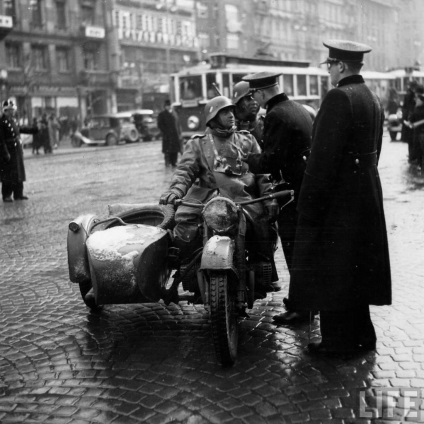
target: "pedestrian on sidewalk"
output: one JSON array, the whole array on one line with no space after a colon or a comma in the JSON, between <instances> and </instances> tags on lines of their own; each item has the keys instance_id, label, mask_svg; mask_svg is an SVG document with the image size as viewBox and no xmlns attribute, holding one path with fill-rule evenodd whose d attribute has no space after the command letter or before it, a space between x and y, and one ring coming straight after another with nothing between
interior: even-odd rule
<instances>
[{"instance_id":1,"label":"pedestrian on sidewalk","mask_svg":"<svg viewBox=\"0 0 424 424\"><path fill-rule=\"evenodd\" d=\"M178 117L172 108L170 100L165 100L164 105L164 110L159 113L157 121L158 128L162 135L162 151L164 155L165 163L166 167L170 166L174 168L177 165L178 155L182 150L181 135L181 131Z\"/></svg>"},{"instance_id":2,"label":"pedestrian on sidewalk","mask_svg":"<svg viewBox=\"0 0 424 424\"><path fill-rule=\"evenodd\" d=\"M49 134L50 144L52 148L57 149L59 145L59 133L60 125L58 120L55 114L51 113L48 119L48 130Z\"/></svg>"},{"instance_id":3,"label":"pedestrian on sidewalk","mask_svg":"<svg viewBox=\"0 0 424 424\"><path fill-rule=\"evenodd\" d=\"M329 91L323 101L314 123L311 153L308 160L298 202L299 219L296 237L289 295L290 301L298 308L320 311L321 342L308 344L309 353L320 355L342 355L376 349L376 335L370 315L369 305L391 305L391 276L388 245L381 184L377 167L382 145L384 113L380 100L366 85L360 73L364 55L372 50L367 45L345 40L331 40L323 44L329 49L329 56L326 61L331 83L335 88Z\"/></svg>"},{"instance_id":4,"label":"pedestrian on sidewalk","mask_svg":"<svg viewBox=\"0 0 424 424\"><path fill-rule=\"evenodd\" d=\"M31 127L19 126L15 116L17 109L15 103L11 98L2 103L3 114L0 118L0 180L2 183L2 194L3 202L13 202L13 200L26 200L29 198L23 194L24 185L23 183L26 179L23 150L22 143L20 137L20 133L34 134L38 131L36 127Z\"/></svg>"},{"instance_id":5,"label":"pedestrian on sidewalk","mask_svg":"<svg viewBox=\"0 0 424 424\"><path fill-rule=\"evenodd\" d=\"M42 140L40 139L40 135L38 131L37 133L33 135L32 150L32 154L40 155L39 154L39 149L41 148L42 144ZM34 117L33 120L33 127L39 129L39 123L36 117Z\"/></svg>"},{"instance_id":6,"label":"pedestrian on sidewalk","mask_svg":"<svg viewBox=\"0 0 424 424\"><path fill-rule=\"evenodd\" d=\"M43 113L39 121L39 132L40 142L42 145L44 149L44 154L48 154L52 153L52 147L50 141L49 133L48 128L48 122L46 113Z\"/></svg>"},{"instance_id":7,"label":"pedestrian on sidewalk","mask_svg":"<svg viewBox=\"0 0 424 424\"><path fill-rule=\"evenodd\" d=\"M424 173L424 124L420 121L424 121L424 86L420 84L416 87L415 92L415 105L414 109L409 118L409 122L404 124L407 125L413 130L412 141L412 147L413 155L416 159L416 163L420 170Z\"/></svg>"}]
</instances>

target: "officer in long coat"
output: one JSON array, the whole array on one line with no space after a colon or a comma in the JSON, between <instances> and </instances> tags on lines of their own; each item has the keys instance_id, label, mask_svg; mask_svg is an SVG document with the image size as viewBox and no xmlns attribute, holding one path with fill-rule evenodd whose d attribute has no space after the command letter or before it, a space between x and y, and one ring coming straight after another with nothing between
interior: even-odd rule
<instances>
[{"instance_id":1,"label":"officer in long coat","mask_svg":"<svg viewBox=\"0 0 424 424\"><path fill-rule=\"evenodd\" d=\"M306 166L306 161L310 148L312 129L312 118L306 109L300 104L289 99L285 93L280 93L278 81L280 73L260 72L246 76L242 79L249 82L251 93L260 106L266 109L263 132L263 153L249 154L246 160L253 173L270 173L277 188L295 190L294 202L285 207L278 216L278 231L289 272L291 272L293 252L297 221L296 203ZM296 324L308 320L310 316L309 312L297 310L291 306L290 298L282 300L286 306L287 312L274 317L274 321L279 324Z\"/></svg>"},{"instance_id":2,"label":"officer in long coat","mask_svg":"<svg viewBox=\"0 0 424 424\"><path fill-rule=\"evenodd\" d=\"M170 101L166 100L164 104L164 110L158 114L157 124L162 136L162 151L164 154L165 162L165 166L169 165L173 167L177 166L178 153L182 151L181 140L181 132L178 117L172 109Z\"/></svg>"},{"instance_id":3,"label":"officer in long coat","mask_svg":"<svg viewBox=\"0 0 424 424\"><path fill-rule=\"evenodd\" d=\"M20 137L20 132L33 134L37 132L37 128L27 127L19 127L18 123L14 116L16 110L16 106L13 100L9 99L2 103L3 114L0 118L0 180L2 183L2 197L4 202L13 202L13 200L25 200L29 198L23 194L24 182L26 178L23 156L23 152L22 143Z\"/></svg>"},{"instance_id":4,"label":"officer in long coat","mask_svg":"<svg viewBox=\"0 0 424 424\"><path fill-rule=\"evenodd\" d=\"M321 343L312 343L308 347L311 354L348 354L362 350L373 350L376 345L376 336L370 316L369 305L391 305L391 276L382 191L377 167L382 145L384 114L380 101L374 93L369 90L360 74L364 54L372 50L368 45L342 40L331 40L323 44L330 49L327 64L333 89L328 92L314 122L312 145L298 203L299 218L291 278L289 297L297 308L320 310Z\"/></svg>"}]
</instances>

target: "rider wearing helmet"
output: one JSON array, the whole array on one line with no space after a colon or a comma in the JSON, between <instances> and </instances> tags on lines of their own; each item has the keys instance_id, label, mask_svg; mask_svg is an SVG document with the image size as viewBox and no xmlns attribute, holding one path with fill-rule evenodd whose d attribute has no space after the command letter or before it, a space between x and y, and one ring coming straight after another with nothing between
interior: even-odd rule
<instances>
[{"instance_id":1,"label":"rider wearing helmet","mask_svg":"<svg viewBox=\"0 0 424 424\"><path fill-rule=\"evenodd\" d=\"M253 98L250 92L250 86L248 82L244 81L240 81L233 86L233 96L232 100L235 107L234 112L236 120L236 125L238 130L245 130L250 132L256 139L261 146L261 144L263 129L263 117L258 115L260 107L258 103Z\"/></svg>"},{"instance_id":2,"label":"rider wearing helmet","mask_svg":"<svg viewBox=\"0 0 424 424\"><path fill-rule=\"evenodd\" d=\"M210 100L205 106L204 112L207 129L204 134L195 135L188 141L180 161L173 175L169 188L160 198L159 204L169 204L181 198L189 202L204 203L218 195L237 201L249 200L271 193L272 186L267 175L255 175L250 172L247 164L241 158L248 153L260 153L260 148L255 138L246 131L237 132L235 127L234 106L229 98L220 95ZM258 203L247 205L246 208L256 222L254 228L248 228L247 241L255 242L255 251L273 264L273 281L277 281L278 277L273 259L274 249L277 238L275 227L269 222L275 220L278 209L272 205L270 200L268 204ZM180 251L180 262L188 261L194 251L203 245L200 230L201 224L201 209L182 205L178 209L175 216L176 225L174 229L174 244ZM273 286L262 289L260 297L264 297L267 291L273 291Z\"/></svg>"}]
</instances>

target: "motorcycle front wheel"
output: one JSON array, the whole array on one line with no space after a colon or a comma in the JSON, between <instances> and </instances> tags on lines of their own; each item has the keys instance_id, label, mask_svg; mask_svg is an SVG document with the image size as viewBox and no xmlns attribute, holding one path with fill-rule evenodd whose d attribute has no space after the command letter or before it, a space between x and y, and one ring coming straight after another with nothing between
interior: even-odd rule
<instances>
[{"instance_id":1,"label":"motorcycle front wheel","mask_svg":"<svg viewBox=\"0 0 424 424\"><path fill-rule=\"evenodd\" d=\"M216 355L218 360L222 366L230 366L234 364L237 355L238 339L238 315L236 309L236 291L232 292L228 279L227 271L211 271L209 284L210 288L210 313L212 333Z\"/></svg>"}]
</instances>

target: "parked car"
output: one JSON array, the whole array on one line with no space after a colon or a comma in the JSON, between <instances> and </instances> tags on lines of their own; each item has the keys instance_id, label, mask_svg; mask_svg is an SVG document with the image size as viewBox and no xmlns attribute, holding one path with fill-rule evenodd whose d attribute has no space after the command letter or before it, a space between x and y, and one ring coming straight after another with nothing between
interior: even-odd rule
<instances>
[{"instance_id":1,"label":"parked car","mask_svg":"<svg viewBox=\"0 0 424 424\"><path fill-rule=\"evenodd\" d=\"M130 142L138 142L140 139L140 135L132 119L118 113L116 114L99 115L91 118L88 124L79 131L76 131L72 136L72 145L75 147L79 147L84 144L93 145L103 144L106 145L115 145L119 143Z\"/></svg>"},{"instance_id":2,"label":"parked car","mask_svg":"<svg viewBox=\"0 0 424 424\"><path fill-rule=\"evenodd\" d=\"M119 112L118 115L124 118L132 120L134 123L143 141L150 141L158 139L160 133L157 124L156 119L154 115L154 111L150 109L136 109L123 112Z\"/></svg>"}]
</instances>

